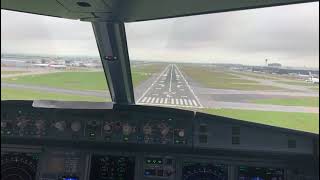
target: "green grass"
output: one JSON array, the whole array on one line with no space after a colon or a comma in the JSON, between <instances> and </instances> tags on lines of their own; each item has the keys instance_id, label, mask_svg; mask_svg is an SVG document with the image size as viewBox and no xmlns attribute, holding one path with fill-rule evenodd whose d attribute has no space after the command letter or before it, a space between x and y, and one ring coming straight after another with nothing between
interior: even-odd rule
<instances>
[{"instance_id":1,"label":"green grass","mask_svg":"<svg viewBox=\"0 0 320 180\"><path fill-rule=\"evenodd\" d=\"M47 74L37 75L29 75L17 77L7 78L0 79L4 82L19 84L33 85L51 87L61 88L65 89L88 90L106 90L107 88L106 80L102 71L98 72L60 72Z\"/></svg>"},{"instance_id":2,"label":"green grass","mask_svg":"<svg viewBox=\"0 0 320 180\"><path fill-rule=\"evenodd\" d=\"M16 74L29 72L27 71L1 71L1 74L3 75Z\"/></svg>"},{"instance_id":3,"label":"green grass","mask_svg":"<svg viewBox=\"0 0 320 180\"><path fill-rule=\"evenodd\" d=\"M312 87L309 89L316 91L320 92L319 91L319 85Z\"/></svg>"},{"instance_id":4,"label":"green grass","mask_svg":"<svg viewBox=\"0 0 320 180\"><path fill-rule=\"evenodd\" d=\"M259 99L251 101L252 103L263 104L281 105L288 106L298 106L315 107L319 107L319 98L317 97L298 97L294 98L279 98L263 99Z\"/></svg>"},{"instance_id":5,"label":"green grass","mask_svg":"<svg viewBox=\"0 0 320 180\"><path fill-rule=\"evenodd\" d=\"M87 101L102 102L111 101L110 99L90 96L71 95L59 93L50 93L38 91L30 90L19 89L5 88L1 88L1 100L55 100L74 101Z\"/></svg>"},{"instance_id":6,"label":"green grass","mask_svg":"<svg viewBox=\"0 0 320 180\"><path fill-rule=\"evenodd\" d=\"M235 74L247 76L253 78L267 80L276 80L280 78L280 77L277 76L272 74L260 74L252 72L231 72Z\"/></svg>"},{"instance_id":7,"label":"green grass","mask_svg":"<svg viewBox=\"0 0 320 180\"><path fill-rule=\"evenodd\" d=\"M274 82L285 84L291 85L306 86L316 86L314 84L302 81L276 81Z\"/></svg>"},{"instance_id":8,"label":"green grass","mask_svg":"<svg viewBox=\"0 0 320 180\"><path fill-rule=\"evenodd\" d=\"M262 111L248 110L226 109L205 109L204 112L211 114L240 119L246 121L263 124L280 127L303 131L315 133L319 134L319 114L315 113L304 113L280 112Z\"/></svg>"},{"instance_id":9,"label":"green grass","mask_svg":"<svg viewBox=\"0 0 320 180\"><path fill-rule=\"evenodd\" d=\"M28 75L16 77L4 78L0 78L3 82L19 84L32 85L59 88L65 89L84 90L91 90L104 91L107 89L107 85L104 73L103 71L89 72L91 71L71 71L67 72L60 72L52 73L37 75ZM139 67L132 69L132 77L134 86L139 85L143 81L147 79L154 73L159 71L163 67L158 65L151 65L147 66Z\"/></svg>"},{"instance_id":10,"label":"green grass","mask_svg":"<svg viewBox=\"0 0 320 180\"><path fill-rule=\"evenodd\" d=\"M192 66L182 66L182 71L184 72L190 77L194 80L202 84L207 87L211 88L222 89L226 89L247 90L280 90L281 88L276 87L272 86L268 86L260 84L256 81L253 81L242 79L238 77L227 72L203 67Z\"/></svg>"},{"instance_id":11,"label":"green grass","mask_svg":"<svg viewBox=\"0 0 320 180\"><path fill-rule=\"evenodd\" d=\"M153 75L151 74L158 72L165 67L162 65L149 65L145 66L137 67L131 69L133 85L135 87L139 85L139 84L147 79Z\"/></svg>"}]
</instances>

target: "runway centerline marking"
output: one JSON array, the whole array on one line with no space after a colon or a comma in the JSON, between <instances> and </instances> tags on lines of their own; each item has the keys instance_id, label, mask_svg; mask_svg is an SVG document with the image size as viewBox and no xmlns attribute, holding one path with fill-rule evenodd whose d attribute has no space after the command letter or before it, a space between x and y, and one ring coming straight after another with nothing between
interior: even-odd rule
<instances>
[{"instance_id":1,"label":"runway centerline marking","mask_svg":"<svg viewBox=\"0 0 320 180\"><path fill-rule=\"evenodd\" d=\"M169 92L171 92L172 88L172 81L173 69L173 65L171 65L171 72L170 79L169 88Z\"/></svg>"},{"instance_id":2,"label":"runway centerline marking","mask_svg":"<svg viewBox=\"0 0 320 180\"><path fill-rule=\"evenodd\" d=\"M184 76L176 64L168 64L160 74L155 79L150 85L137 102L137 104L141 104L154 105L163 106L186 107L203 108L198 98L195 94Z\"/></svg>"}]
</instances>

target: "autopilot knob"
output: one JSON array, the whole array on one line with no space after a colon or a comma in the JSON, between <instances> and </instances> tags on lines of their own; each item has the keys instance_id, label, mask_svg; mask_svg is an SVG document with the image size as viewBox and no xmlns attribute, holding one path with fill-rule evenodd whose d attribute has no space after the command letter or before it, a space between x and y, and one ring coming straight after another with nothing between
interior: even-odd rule
<instances>
[{"instance_id":1,"label":"autopilot knob","mask_svg":"<svg viewBox=\"0 0 320 180\"><path fill-rule=\"evenodd\" d=\"M45 127L45 122L43 120L39 120L35 122L35 125L38 130L43 130Z\"/></svg>"},{"instance_id":2,"label":"autopilot knob","mask_svg":"<svg viewBox=\"0 0 320 180\"><path fill-rule=\"evenodd\" d=\"M185 135L185 131L183 129L179 131L178 134L179 137L184 137Z\"/></svg>"},{"instance_id":3,"label":"autopilot knob","mask_svg":"<svg viewBox=\"0 0 320 180\"><path fill-rule=\"evenodd\" d=\"M56 122L54 125L55 128L60 131L64 131L66 127L66 122L64 121L58 121L60 122Z\"/></svg>"},{"instance_id":4,"label":"autopilot knob","mask_svg":"<svg viewBox=\"0 0 320 180\"><path fill-rule=\"evenodd\" d=\"M103 128L105 130L103 131L110 132L112 131L112 126L111 125L107 123L108 124L105 124Z\"/></svg>"},{"instance_id":5,"label":"autopilot knob","mask_svg":"<svg viewBox=\"0 0 320 180\"><path fill-rule=\"evenodd\" d=\"M81 123L78 121L74 121L73 123L72 121L71 127L72 131L77 132L81 130Z\"/></svg>"}]
</instances>

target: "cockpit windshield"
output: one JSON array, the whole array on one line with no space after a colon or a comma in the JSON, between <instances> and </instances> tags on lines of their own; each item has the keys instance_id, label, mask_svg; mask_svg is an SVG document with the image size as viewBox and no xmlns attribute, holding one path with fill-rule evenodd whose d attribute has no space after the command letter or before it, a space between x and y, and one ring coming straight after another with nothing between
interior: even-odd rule
<instances>
[{"instance_id":1,"label":"cockpit windshield","mask_svg":"<svg viewBox=\"0 0 320 180\"><path fill-rule=\"evenodd\" d=\"M146 105L162 106L189 109L260 123L318 133L319 117L319 2L312 3L239 11L151 21L127 23L126 30L134 84L136 103Z\"/></svg>"},{"instance_id":2,"label":"cockpit windshield","mask_svg":"<svg viewBox=\"0 0 320 180\"><path fill-rule=\"evenodd\" d=\"M180 108L276 126L305 131L319 133L319 2L301 4L194 16L139 22L126 23L125 27L131 67L131 73L136 104ZM56 100L79 101L112 101L91 24L87 22L1 10L1 100Z\"/></svg>"},{"instance_id":3,"label":"cockpit windshield","mask_svg":"<svg viewBox=\"0 0 320 180\"><path fill-rule=\"evenodd\" d=\"M1 100L57 100L80 101L111 101L106 80L91 24L88 22L84 22L24 13L1 10Z\"/></svg>"}]
</instances>

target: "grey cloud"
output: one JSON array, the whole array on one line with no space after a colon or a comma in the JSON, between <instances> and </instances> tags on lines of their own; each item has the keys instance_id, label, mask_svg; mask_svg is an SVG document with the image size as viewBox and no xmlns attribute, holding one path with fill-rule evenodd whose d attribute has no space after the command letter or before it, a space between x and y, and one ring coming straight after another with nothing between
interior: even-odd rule
<instances>
[{"instance_id":1,"label":"grey cloud","mask_svg":"<svg viewBox=\"0 0 320 180\"><path fill-rule=\"evenodd\" d=\"M126 29L129 48L129 54L136 59L151 59L160 57L152 57L151 55L155 54L164 58L178 58L183 59L186 53L194 52L195 56L204 59L218 54L220 59L237 59L238 57L246 57L256 59L262 59L266 57L274 57L289 65L295 64L302 59L310 66L319 66L317 60L319 57L319 2L315 3L310 3L278 7L221 13L197 16L168 19L133 23L126 24ZM71 42L65 48L74 46L73 51L87 49L96 50L94 43L94 37L90 23L46 17L22 14L18 13L6 13L4 19L1 15L1 25L5 28L1 28L1 36L4 41L36 42L36 40L50 40L60 42Z\"/></svg>"}]
</instances>

